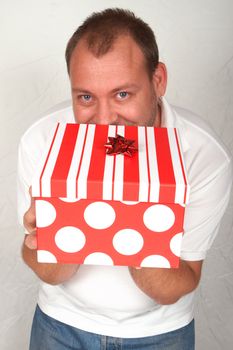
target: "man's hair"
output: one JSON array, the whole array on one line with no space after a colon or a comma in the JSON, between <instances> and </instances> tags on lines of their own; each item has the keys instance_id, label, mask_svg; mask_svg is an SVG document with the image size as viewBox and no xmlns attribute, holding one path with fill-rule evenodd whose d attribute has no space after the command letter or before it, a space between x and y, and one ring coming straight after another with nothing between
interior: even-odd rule
<instances>
[{"instance_id":1,"label":"man's hair","mask_svg":"<svg viewBox=\"0 0 233 350\"><path fill-rule=\"evenodd\" d=\"M112 47L117 38L121 35L128 35L132 37L144 54L148 72L151 78L157 66L159 58L159 54L155 36L151 28L141 19L135 16L135 15L132 11L116 8L110 8L100 12L94 13L85 20L81 26L79 26L70 39L67 45L65 54L68 74L70 70L70 62L72 54L76 46L81 39L85 39L88 48L96 57L100 57L107 53Z\"/></svg>"}]
</instances>

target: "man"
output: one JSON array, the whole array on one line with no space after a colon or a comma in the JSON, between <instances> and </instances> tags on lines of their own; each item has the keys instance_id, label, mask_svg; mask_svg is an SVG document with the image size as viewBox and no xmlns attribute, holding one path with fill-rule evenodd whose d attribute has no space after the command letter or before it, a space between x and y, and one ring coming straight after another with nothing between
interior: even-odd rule
<instances>
[{"instance_id":1,"label":"man","mask_svg":"<svg viewBox=\"0 0 233 350\"><path fill-rule=\"evenodd\" d=\"M68 108L41 119L26 132L21 141L19 151L19 214L23 221L26 232L22 253L25 261L43 282L40 289L38 306L34 317L30 346L30 350L63 349L162 349L193 350L194 344L193 298L200 279L203 260L217 233L221 219L229 199L231 179L231 166L230 159L225 149L213 136L204 123L187 111L170 106L163 97L166 90L167 75L165 65L159 61L157 45L152 31L147 24L130 12L118 9L109 9L89 17L73 35L68 44L66 51L67 66L71 84L73 111ZM84 123L162 126L177 127L180 132L185 162L191 187L190 202L186 211L180 265L178 269L118 267L65 264L47 264L37 263L36 257L35 214L34 201L29 195L32 177L35 170L51 126L58 121Z\"/></svg>"}]
</instances>

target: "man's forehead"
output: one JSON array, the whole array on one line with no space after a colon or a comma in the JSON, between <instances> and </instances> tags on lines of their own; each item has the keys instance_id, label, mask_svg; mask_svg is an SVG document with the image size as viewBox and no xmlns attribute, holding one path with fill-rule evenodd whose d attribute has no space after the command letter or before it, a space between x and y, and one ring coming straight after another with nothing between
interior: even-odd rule
<instances>
[{"instance_id":1,"label":"man's forehead","mask_svg":"<svg viewBox=\"0 0 233 350\"><path fill-rule=\"evenodd\" d=\"M122 35L117 38L113 43L110 49L105 54L98 56L89 48L88 49L88 44L85 38L80 40L76 46L72 55L70 64L76 64L86 66L88 60L92 60L96 64L103 63L107 64L108 62L112 64L112 59L115 59L115 64L117 64L117 61L121 59L126 62L125 63L129 62L132 64L133 62L138 63L142 62L145 63L145 58L143 53L141 49L131 36L127 35Z\"/></svg>"}]
</instances>

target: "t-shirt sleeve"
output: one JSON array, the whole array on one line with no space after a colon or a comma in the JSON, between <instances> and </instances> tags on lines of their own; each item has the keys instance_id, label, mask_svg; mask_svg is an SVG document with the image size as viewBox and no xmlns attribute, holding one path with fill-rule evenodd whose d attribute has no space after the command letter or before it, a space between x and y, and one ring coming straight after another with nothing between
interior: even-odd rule
<instances>
[{"instance_id":1,"label":"t-shirt sleeve","mask_svg":"<svg viewBox=\"0 0 233 350\"><path fill-rule=\"evenodd\" d=\"M210 174L206 179L190 192L190 202L187 206L185 213L184 224L184 233L181 251L181 258L184 260L194 261L203 260L206 256L207 252L211 246L219 230L221 220L226 209L229 201L231 191L232 179L232 163L228 160L214 174Z\"/></svg>"},{"instance_id":2,"label":"t-shirt sleeve","mask_svg":"<svg viewBox=\"0 0 233 350\"><path fill-rule=\"evenodd\" d=\"M23 138L22 138L19 145L18 151L18 155L17 178L17 205L18 219L19 223L23 226L23 217L25 212L26 212L30 205L30 200L29 189L31 185L30 180L32 178L33 166L33 161L27 151L27 149Z\"/></svg>"}]
</instances>

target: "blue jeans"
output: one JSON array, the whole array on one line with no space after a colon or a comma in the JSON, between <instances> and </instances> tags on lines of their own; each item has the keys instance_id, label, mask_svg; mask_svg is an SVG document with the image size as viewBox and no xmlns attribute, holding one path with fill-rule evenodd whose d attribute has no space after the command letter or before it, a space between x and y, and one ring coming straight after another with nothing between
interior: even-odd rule
<instances>
[{"instance_id":1,"label":"blue jeans","mask_svg":"<svg viewBox=\"0 0 233 350\"><path fill-rule=\"evenodd\" d=\"M140 350L194 350L194 320L186 326L174 331L159 335L140 338L118 338L100 335L83 331L67 325L52 318L43 313L37 306L33 321L30 344L30 350L131 350L135 349Z\"/></svg>"}]
</instances>

